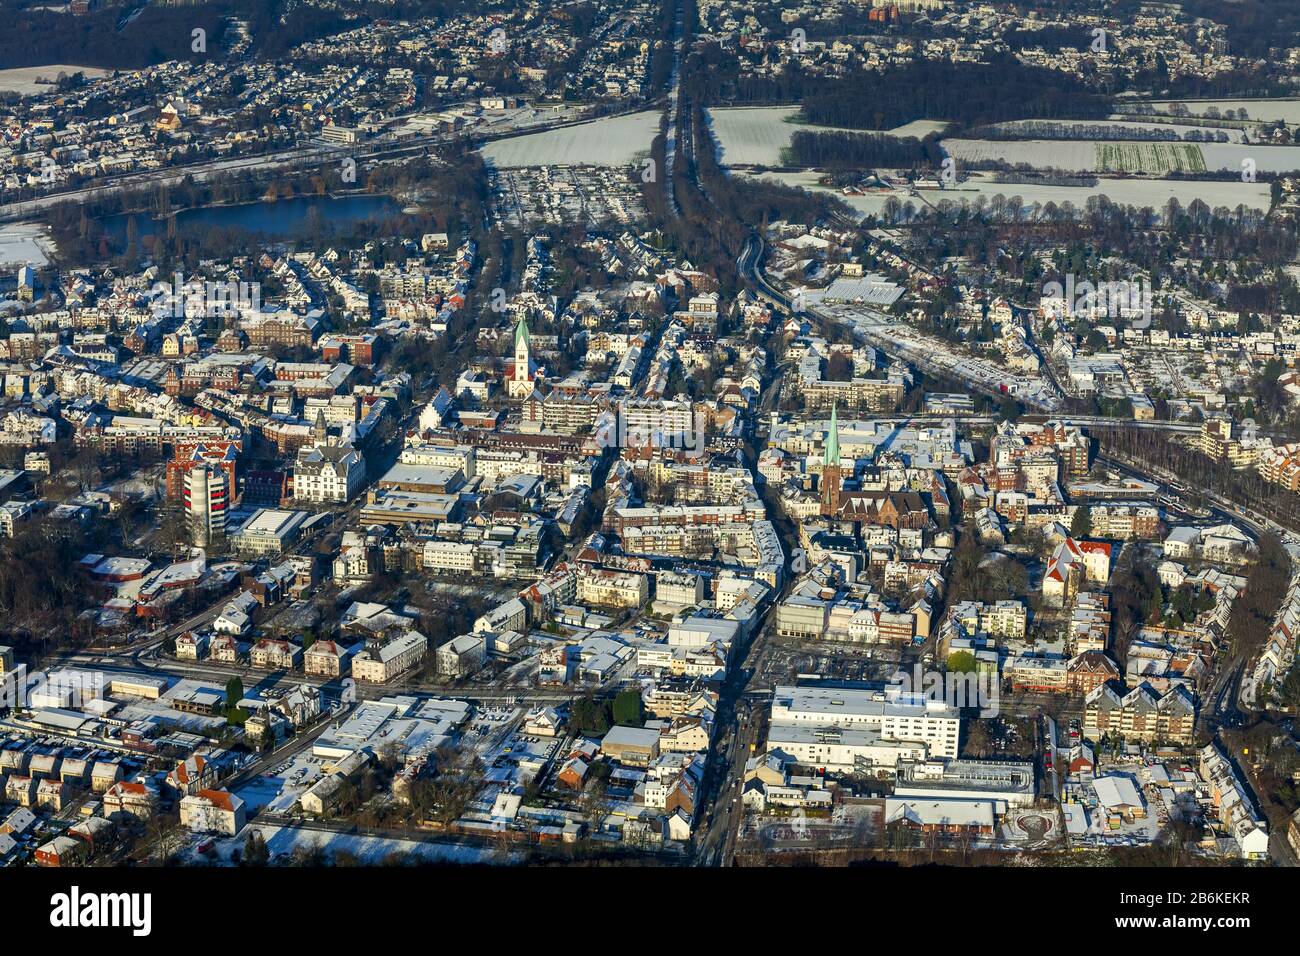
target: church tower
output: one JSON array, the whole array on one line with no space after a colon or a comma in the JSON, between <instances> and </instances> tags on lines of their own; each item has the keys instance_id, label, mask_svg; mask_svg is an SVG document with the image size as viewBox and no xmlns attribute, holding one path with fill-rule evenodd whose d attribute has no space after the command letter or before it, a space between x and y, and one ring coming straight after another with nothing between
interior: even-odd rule
<instances>
[{"instance_id":1,"label":"church tower","mask_svg":"<svg viewBox=\"0 0 1300 956\"><path fill-rule=\"evenodd\" d=\"M530 358L530 350L529 346L530 338L528 329L522 316L516 326L515 335L515 368L517 377L527 377L529 372Z\"/></svg>"},{"instance_id":2,"label":"church tower","mask_svg":"<svg viewBox=\"0 0 1300 956\"><path fill-rule=\"evenodd\" d=\"M824 446L823 464L820 481L821 501L821 511L823 515L833 516L838 513L842 481L836 404L833 404L829 430Z\"/></svg>"},{"instance_id":3,"label":"church tower","mask_svg":"<svg viewBox=\"0 0 1300 956\"><path fill-rule=\"evenodd\" d=\"M532 394L535 386L530 351L530 336L524 320L521 316L515 330L513 365L508 383L508 395L513 398L526 398Z\"/></svg>"}]
</instances>

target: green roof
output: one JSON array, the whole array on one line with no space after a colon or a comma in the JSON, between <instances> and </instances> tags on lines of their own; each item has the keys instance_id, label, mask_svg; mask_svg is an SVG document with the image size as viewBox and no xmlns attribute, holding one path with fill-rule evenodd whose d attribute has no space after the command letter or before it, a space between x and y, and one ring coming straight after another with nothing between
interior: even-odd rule
<instances>
[{"instance_id":1,"label":"green roof","mask_svg":"<svg viewBox=\"0 0 1300 956\"><path fill-rule=\"evenodd\" d=\"M825 444L824 465L838 465L840 458L838 429L836 404L833 404L829 433Z\"/></svg>"},{"instance_id":2,"label":"green roof","mask_svg":"<svg viewBox=\"0 0 1300 956\"><path fill-rule=\"evenodd\" d=\"M529 333L525 322L522 317L516 326L515 335L515 345L517 349L521 338L526 345L530 339Z\"/></svg>"}]
</instances>

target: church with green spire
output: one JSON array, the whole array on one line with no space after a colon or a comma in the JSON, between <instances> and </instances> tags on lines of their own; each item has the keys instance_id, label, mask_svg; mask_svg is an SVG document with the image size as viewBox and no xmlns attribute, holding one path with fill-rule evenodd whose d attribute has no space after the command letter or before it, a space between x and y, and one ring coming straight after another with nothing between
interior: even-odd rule
<instances>
[{"instance_id":1,"label":"church with green spire","mask_svg":"<svg viewBox=\"0 0 1300 956\"><path fill-rule=\"evenodd\" d=\"M842 487L842 471L840 460L837 408L833 403L830 423L824 446L823 464L820 481L821 513L828 516L838 515L840 508L840 498Z\"/></svg>"},{"instance_id":2,"label":"church with green spire","mask_svg":"<svg viewBox=\"0 0 1300 956\"><path fill-rule=\"evenodd\" d=\"M506 377L507 393L510 398L527 399L533 394L537 384L534 365L531 358L530 345L530 336L525 320L521 317L516 326L514 336L514 358Z\"/></svg>"},{"instance_id":3,"label":"church with green spire","mask_svg":"<svg viewBox=\"0 0 1300 956\"><path fill-rule=\"evenodd\" d=\"M833 403L829 430L825 445L823 465L838 465L840 457L837 414L837 405Z\"/></svg>"}]
</instances>

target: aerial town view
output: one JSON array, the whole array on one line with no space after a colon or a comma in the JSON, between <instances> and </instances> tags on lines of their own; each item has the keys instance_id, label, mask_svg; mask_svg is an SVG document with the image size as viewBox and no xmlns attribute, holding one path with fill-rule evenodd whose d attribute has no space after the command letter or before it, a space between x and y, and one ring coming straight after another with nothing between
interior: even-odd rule
<instances>
[{"instance_id":1,"label":"aerial town view","mask_svg":"<svg viewBox=\"0 0 1300 956\"><path fill-rule=\"evenodd\" d=\"M1269 0L0 0L0 901L31 879L89 886L94 872L166 871L174 894L219 874L279 873L266 892L326 893L345 870L520 871L858 868L864 879L979 867L994 888L1004 872L1213 871L1222 891L1300 858L1300 2ZM1251 925L1241 908L1184 910L1221 928Z\"/></svg>"}]
</instances>

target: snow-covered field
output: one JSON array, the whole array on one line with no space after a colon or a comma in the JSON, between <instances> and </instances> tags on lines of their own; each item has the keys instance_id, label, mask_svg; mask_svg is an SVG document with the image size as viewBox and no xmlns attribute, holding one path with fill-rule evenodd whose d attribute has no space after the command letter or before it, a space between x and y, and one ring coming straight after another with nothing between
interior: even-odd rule
<instances>
[{"instance_id":1,"label":"snow-covered field","mask_svg":"<svg viewBox=\"0 0 1300 956\"><path fill-rule=\"evenodd\" d=\"M963 162L999 160L1013 164L1026 163L1036 168L1086 172L1121 172L1159 174L1170 171L1241 171L1243 159L1253 159L1257 172L1286 172L1300 168L1300 146L1267 146L1263 145L1109 141L1060 141L1040 140L1008 141L951 139L942 142L951 155Z\"/></svg>"},{"instance_id":2,"label":"snow-covered field","mask_svg":"<svg viewBox=\"0 0 1300 956\"><path fill-rule=\"evenodd\" d=\"M1150 123L1124 119L1086 120L1061 119L1050 121L1057 125L1082 127L1099 125L1137 131L1153 130L1168 131L1181 135L1192 132L1203 133L1208 131L1215 134L1222 133L1228 137L1229 142L1240 142L1244 134L1242 130L1230 128L1223 129L1173 123ZM1019 130L1032 131L1036 120L1015 120L993 125L1014 135Z\"/></svg>"},{"instance_id":3,"label":"snow-covered field","mask_svg":"<svg viewBox=\"0 0 1300 956\"><path fill-rule=\"evenodd\" d=\"M949 154L960 162L1000 161L1012 164L1024 163L1038 169L1056 169L1074 171L1092 171L1096 168L1097 152L1094 141L1031 140L1007 141L964 139L945 139L942 144Z\"/></svg>"},{"instance_id":4,"label":"snow-covered field","mask_svg":"<svg viewBox=\"0 0 1300 956\"><path fill-rule=\"evenodd\" d=\"M8 269L26 264L41 268L49 263L46 249L50 244L44 226L38 223L24 222L0 224L0 266Z\"/></svg>"},{"instance_id":5,"label":"snow-covered field","mask_svg":"<svg viewBox=\"0 0 1300 956\"><path fill-rule=\"evenodd\" d=\"M1225 169L1237 172L1242 169L1242 161L1248 158L1254 161L1256 170L1260 172L1288 172L1300 169L1300 146L1237 145L1233 144L1203 144L1201 148L1207 168L1211 171Z\"/></svg>"},{"instance_id":6,"label":"snow-covered field","mask_svg":"<svg viewBox=\"0 0 1300 956\"><path fill-rule=\"evenodd\" d=\"M1103 195L1120 205L1160 209L1171 198L1175 198L1185 207L1199 198L1212 209L1223 207L1234 209L1239 205L1262 211L1270 206L1270 191L1267 183L1218 182L1153 179L1104 179L1089 187L998 183L988 173L978 173L951 189L923 191L920 197L908 195L907 190L877 191L858 196L847 196L818 184L819 174L814 172L759 174L764 178L815 191L832 193L862 215L879 214L890 197L918 208L927 203L937 204L945 200L959 202L964 198L973 203L981 194L987 201L1000 194L1007 200L1018 195L1024 208L1051 202L1059 206L1068 202L1081 211L1090 197Z\"/></svg>"},{"instance_id":7,"label":"snow-covered field","mask_svg":"<svg viewBox=\"0 0 1300 956\"><path fill-rule=\"evenodd\" d=\"M750 173L738 170L735 175L778 182L787 186L804 188L814 192L832 193L856 211L864 215L879 214L890 195L894 195L901 201L905 201L907 197L906 191L898 190L893 192L881 191L859 196L846 196L835 190L819 184L818 180L822 174L815 171Z\"/></svg>"},{"instance_id":8,"label":"snow-covered field","mask_svg":"<svg viewBox=\"0 0 1300 956\"><path fill-rule=\"evenodd\" d=\"M500 168L569 165L626 166L648 153L653 139L657 134L662 113L646 111L632 114L604 118L587 123L491 142L481 148L484 159Z\"/></svg>"},{"instance_id":9,"label":"snow-covered field","mask_svg":"<svg viewBox=\"0 0 1300 956\"><path fill-rule=\"evenodd\" d=\"M927 198L934 202L947 198L959 201L963 196L973 201L981 194L990 199L999 193L1005 197L1020 196L1024 204L1055 202L1058 206L1067 201L1081 210L1091 196L1105 195L1115 204L1159 209L1171 198L1176 198L1184 207L1199 198L1211 208L1226 207L1233 209L1244 204L1247 208L1267 210L1270 203L1270 190L1267 183L1216 182L1154 179L1103 179L1094 187L996 183L990 174L975 174L954 189L927 193Z\"/></svg>"},{"instance_id":10,"label":"snow-covered field","mask_svg":"<svg viewBox=\"0 0 1300 956\"><path fill-rule=\"evenodd\" d=\"M1167 112L1169 106L1176 102L1186 106L1190 114L1203 117L1210 108L1216 108L1221 115L1230 109L1235 112L1241 109L1246 109L1248 119L1258 121L1271 121L1282 120L1292 124L1300 123L1300 99L1259 99L1251 100L1158 101L1150 103L1157 111Z\"/></svg>"},{"instance_id":11,"label":"snow-covered field","mask_svg":"<svg viewBox=\"0 0 1300 956\"><path fill-rule=\"evenodd\" d=\"M52 85L36 83L38 79L56 80L60 73L71 76L79 72L84 74L90 80L108 75L108 71L102 69L61 64L47 66L14 68L0 70L0 92L15 92L25 96L53 90Z\"/></svg>"},{"instance_id":12,"label":"snow-covered field","mask_svg":"<svg viewBox=\"0 0 1300 956\"><path fill-rule=\"evenodd\" d=\"M767 166L781 165L781 150L788 148L795 131L835 131L840 128L814 126L790 121L799 113L799 106L716 108L708 111L709 124L718 147L719 163L729 166L762 165ZM887 131L890 136L922 138L932 132L942 131L946 123L922 120ZM863 134L870 131L853 129L842 131Z\"/></svg>"}]
</instances>

